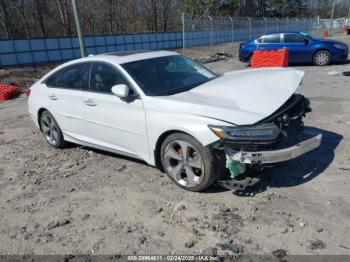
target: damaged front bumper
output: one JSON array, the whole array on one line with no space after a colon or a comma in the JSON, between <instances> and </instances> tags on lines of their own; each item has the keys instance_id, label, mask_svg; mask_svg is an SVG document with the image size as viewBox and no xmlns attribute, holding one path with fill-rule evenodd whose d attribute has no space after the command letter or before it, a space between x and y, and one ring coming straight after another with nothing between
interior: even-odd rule
<instances>
[{"instance_id":1,"label":"damaged front bumper","mask_svg":"<svg viewBox=\"0 0 350 262\"><path fill-rule=\"evenodd\" d=\"M262 166L265 164L269 164L281 162L294 159L320 146L322 138L322 134L305 135L305 132L295 144L273 150L259 151L237 151L230 148L225 148L226 160L226 168L229 169L231 175L231 179L222 179L218 180L218 183L225 188L232 190L237 190L241 191L246 189L246 187L254 185L260 181L260 178L254 177L246 177L243 179L235 179L241 174L245 173L247 164L253 166Z\"/></svg>"},{"instance_id":2,"label":"damaged front bumper","mask_svg":"<svg viewBox=\"0 0 350 262\"><path fill-rule=\"evenodd\" d=\"M240 151L238 152L227 147L225 150L227 161L233 161L244 164L268 164L286 161L296 158L320 146L322 138L322 133L297 143L295 145L285 148L275 150L263 151L252 152L246 151Z\"/></svg>"}]
</instances>

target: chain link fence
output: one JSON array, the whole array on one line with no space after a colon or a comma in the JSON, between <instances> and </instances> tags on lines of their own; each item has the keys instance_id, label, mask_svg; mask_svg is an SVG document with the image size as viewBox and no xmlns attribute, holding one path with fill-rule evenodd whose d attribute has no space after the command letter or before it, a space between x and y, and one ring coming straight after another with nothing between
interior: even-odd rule
<instances>
[{"instance_id":1,"label":"chain link fence","mask_svg":"<svg viewBox=\"0 0 350 262\"><path fill-rule=\"evenodd\" d=\"M334 34L343 32L343 27L345 23L345 18L335 19L332 24L331 19L316 19L286 18L262 18L240 17L236 18L230 17L222 17L202 16L187 14L182 14L183 53L189 57L198 58L219 53L227 53L237 55L239 50L239 42L246 41L270 32L287 31L300 31L305 32L317 37L321 37L326 30L331 33Z\"/></svg>"}]
</instances>

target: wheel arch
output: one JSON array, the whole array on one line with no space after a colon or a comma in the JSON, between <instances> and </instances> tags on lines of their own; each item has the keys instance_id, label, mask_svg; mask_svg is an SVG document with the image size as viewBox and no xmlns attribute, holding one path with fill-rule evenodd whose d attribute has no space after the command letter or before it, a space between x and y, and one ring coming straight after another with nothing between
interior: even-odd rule
<instances>
[{"instance_id":1,"label":"wheel arch","mask_svg":"<svg viewBox=\"0 0 350 262\"><path fill-rule=\"evenodd\" d=\"M192 135L186 132L180 130L172 129L174 130L169 130L164 132L159 136L155 145L154 154L154 159L155 167L162 171L162 172L164 171L161 163L160 154L161 147L165 139L170 135L176 133L181 133L186 134L192 136Z\"/></svg>"},{"instance_id":2,"label":"wheel arch","mask_svg":"<svg viewBox=\"0 0 350 262\"><path fill-rule=\"evenodd\" d=\"M313 60L316 53L322 51L328 51L326 52L330 53L331 57L332 60L332 53L330 49L329 51L329 49L325 47L322 47L317 49L313 52L312 56L312 60Z\"/></svg>"},{"instance_id":3,"label":"wheel arch","mask_svg":"<svg viewBox=\"0 0 350 262\"><path fill-rule=\"evenodd\" d=\"M40 118L42 114L44 111L49 111L47 109L42 107L42 108L39 109L37 115L38 126L39 126L41 133L42 131L42 130L40 122Z\"/></svg>"}]
</instances>

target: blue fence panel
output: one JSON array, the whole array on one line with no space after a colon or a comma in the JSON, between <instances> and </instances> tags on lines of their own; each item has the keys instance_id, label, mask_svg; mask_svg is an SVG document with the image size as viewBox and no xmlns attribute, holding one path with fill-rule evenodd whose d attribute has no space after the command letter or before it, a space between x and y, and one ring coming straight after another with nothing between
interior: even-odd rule
<instances>
[{"instance_id":1,"label":"blue fence panel","mask_svg":"<svg viewBox=\"0 0 350 262\"><path fill-rule=\"evenodd\" d=\"M31 52L24 52L26 53L21 53L17 54L18 59L18 63L21 64L30 64L34 62L33 59Z\"/></svg>"},{"instance_id":2,"label":"blue fence panel","mask_svg":"<svg viewBox=\"0 0 350 262\"><path fill-rule=\"evenodd\" d=\"M48 51L49 62L50 61L58 61L62 60L61 52L58 50L54 50L52 51Z\"/></svg>"},{"instance_id":3,"label":"blue fence panel","mask_svg":"<svg viewBox=\"0 0 350 262\"><path fill-rule=\"evenodd\" d=\"M60 47L61 48L63 49L72 48L72 43L70 39L71 38L61 38L59 39L58 39Z\"/></svg>"},{"instance_id":4,"label":"blue fence panel","mask_svg":"<svg viewBox=\"0 0 350 262\"><path fill-rule=\"evenodd\" d=\"M77 38L71 38L71 40L73 48L79 48L79 39Z\"/></svg>"},{"instance_id":5,"label":"blue fence panel","mask_svg":"<svg viewBox=\"0 0 350 262\"><path fill-rule=\"evenodd\" d=\"M6 40L4 41L0 41L0 53L10 53L15 52L15 49L14 42L10 40Z\"/></svg>"},{"instance_id":6,"label":"blue fence panel","mask_svg":"<svg viewBox=\"0 0 350 262\"><path fill-rule=\"evenodd\" d=\"M16 54L3 54L5 55L1 55L1 65L6 66L18 65L19 64L18 61Z\"/></svg>"},{"instance_id":7,"label":"blue fence panel","mask_svg":"<svg viewBox=\"0 0 350 262\"><path fill-rule=\"evenodd\" d=\"M13 43L16 51L17 52L31 51L29 41L27 40L19 40Z\"/></svg>"},{"instance_id":8,"label":"blue fence panel","mask_svg":"<svg viewBox=\"0 0 350 262\"><path fill-rule=\"evenodd\" d=\"M99 36L95 37L95 44L98 46L104 46L106 45L105 38L104 36Z\"/></svg>"},{"instance_id":9,"label":"blue fence panel","mask_svg":"<svg viewBox=\"0 0 350 262\"><path fill-rule=\"evenodd\" d=\"M38 39L20 40L0 40L0 66L11 66L50 62L59 62L74 59L80 57L79 41L77 37L63 37L59 38ZM173 49L182 48L182 32L174 32L170 33L149 33L137 34L117 35L95 36L89 36L85 37L86 54L97 54L109 52L115 52L139 50ZM207 38L210 34L207 32L194 32L197 34L191 33L186 33L189 37L191 45L204 45L210 42Z\"/></svg>"},{"instance_id":10,"label":"blue fence panel","mask_svg":"<svg viewBox=\"0 0 350 262\"><path fill-rule=\"evenodd\" d=\"M116 44L124 44L125 43L124 36L123 35L119 35L115 37L115 40Z\"/></svg>"},{"instance_id":11,"label":"blue fence panel","mask_svg":"<svg viewBox=\"0 0 350 262\"><path fill-rule=\"evenodd\" d=\"M32 49L27 51L35 51L44 50L46 49L45 45L45 41L42 39L35 39L33 40L29 40L30 45L30 49Z\"/></svg>"},{"instance_id":12,"label":"blue fence panel","mask_svg":"<svg viewBox=\"0 0 350 262\"><path fill-rule=\"evenodd\" d=\"M46 47L49 50L53 50L61 48L59 46L58 39L45 39Z\"/></svg>"},{"instance_id":13,"label":"blue fence panel","mask_svg":"<svg viewBox=\"0 0 350 262\"><path fill-rule=\"evenodd\" d=\"M108 46L115 45L115 40L114 36L106 36L105 39L106 39L106 43Z\"/></svg>"},{"instance_id":14,"label":"blue fence panel","mask_svg":"<svg viewBox=\"0 0 350 262\"><path fill-rule=\"evenodd\" d=\"M94 37L85 37L84 39L85 45L86 47L90 47L95 46Z\"/></svg>"},{"instance_id":15,"label":"blue fence panel","mask_svg":"<svg viewBox=\"0 0 350 262\"><path fill-rule=\"evenodd\" d=\"M81 54L80 53L80 48L75 48L73 52L74 52L74 56L75 58L79 58Z\"/></svg>"}]
</instances>

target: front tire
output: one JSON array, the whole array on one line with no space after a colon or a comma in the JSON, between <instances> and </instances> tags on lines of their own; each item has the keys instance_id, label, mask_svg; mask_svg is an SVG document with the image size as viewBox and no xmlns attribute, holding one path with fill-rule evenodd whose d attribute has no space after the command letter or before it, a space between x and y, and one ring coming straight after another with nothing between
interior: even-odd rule
<instances>
[{"instance_id":1,"label":"front tire","mask_svg":"<svg viewBox=\"0 0 350 262\"><path fill-rule=\"evenodd\" d=\"M173 182L180 187L187 190L196 192L205 190L217 180L216 163L214 158L210 149L201 145L196 139L189 135L182 133L175 133L168 136L164 141L161 147L160 157L163 168L166 173Z\"/></svg>"},{"instance_id":2,"label":"front tire","mask_svg":"<svg viewBox=\"0 0 350 262\"><path fill-rule=\"evenodd\" d=\"M49 111L45 110L40 116L40 127L44 135L47 142L47 143L56 148L63 148L66 144L64 140L62 132L58 124L52 115Z\"/></svg>"},{"instance_id":3,"label":"front tire","mask_svg":"<svg viewBox=\"0 0 350 262\"><path fill-rule=\"evenodd\" d=\"M330 52L329 52L325 50L321 50L321 51L316 52L313 57L313 64L317 66L325 66L330 64L331 60L331 56Z\"/></svg>"},{"instance_id":4,"label":"front tire","mask_svg":"<svg viewBox=\"0 0 350 262\"><path fill-rule=\"evenodd\" d=\"M251 54L248 59L248 66L251 67L252 67L253 63L253 54Z\"/></svg>"}]
</instances>

